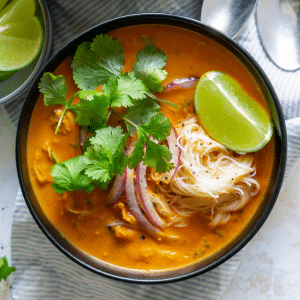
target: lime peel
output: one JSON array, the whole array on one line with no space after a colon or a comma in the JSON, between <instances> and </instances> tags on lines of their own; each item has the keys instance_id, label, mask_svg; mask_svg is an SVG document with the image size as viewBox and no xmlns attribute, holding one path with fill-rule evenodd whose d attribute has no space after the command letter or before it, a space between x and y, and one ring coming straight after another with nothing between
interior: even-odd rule
<instances>
[{"instance_id":1,"label":"lime peel","mask_svg":"<svg viewBox=\"0 0 300 300\"><path fill-rule=\"evenodd\" d=\"M15 71L0 71L0 82L1 82L8 79L14 75Z\"/></svg>"},{"instance_id":2,"label":"lime peel","mask_svg":"<svg viewBox=\"0 0 300 300\"><path fill-rule=\"evenodd\" d=\"M0 0L0 11L4 8L8 0Z\"/></svg>"},{"instance_id":3,"label":"lime peel","mask_svg":"<svg viewBox=\"0 0 300 300\"><path fill-rule=\"evenodd\" d=\"M213 71L203 74L197 85L195 93L195 109L200 122L204 129L208 132L211 137L225 146L229 149L239 153L245 153L257 151L265 146L271 138L273 133L273 126L268 113L261 105L251 98L233 78L226 74L220 72Z\"/></svg>"}]
</instances>

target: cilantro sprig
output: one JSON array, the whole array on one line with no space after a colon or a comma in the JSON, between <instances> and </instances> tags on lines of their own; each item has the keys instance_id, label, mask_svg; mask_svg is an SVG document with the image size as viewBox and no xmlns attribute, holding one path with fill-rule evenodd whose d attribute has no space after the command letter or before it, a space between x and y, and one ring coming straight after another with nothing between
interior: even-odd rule
<instances>
[{"instance_id":1,"label":"cilantro sprig","mask_svg":"<svg viewBox=\"0 0 300 300\"><path fill-rule=\"evenodd\" d=\"M130 121L132 125L136 128L138 137L133 152L128 156L125 155L125 144L129 134L124 134L120 126L116 127L109 127L96 130L95 135L88 140L88 145L86 151L81 155L63 162L55 164L52 168L51 175L54 180L53 188L58 193L63 193L67 191L83 190L89 193L93 190L95 186L106 189L109 183L115 176L118 173L122 175L126 167L134 168L142 161L147 165L151 167L156 168L157 172L166 172L173 168L173 165L169 162L171 158L171 154L168 148L164 145L160 145L152 139L164 141L169 134L171 127L169 120L160 113L152 117L148 124L137 125ZM146 149L144 152L144 145Z\"/></svg>"},{"instance_id":2,"label":"cilantro sprig","mask_svg":"<svg viewBox=\"0 0 300 300\"><path fill-rule=\"evenodd\" d=\"M88 130L94 132L94 128L101 128L105 126L108 119L108 108L110 104L108 95L95 91L80 91L76 93L68 100L67 99L68 87L64 78L62 75L56 76L47 72L42 77L38 86L41 93L44 93L44 102L46 106L51 105L63 105L64 109L57 124L55 134L57 134L65 113L67 109L72 110L76 117L75 120L77 124L84 127ZM71 104L76 96L82 101L76 104Z\"/></svg>"},{"instance_id":3,"label":"cilantro sprig","mask_svg":"<svg viewBox=\"0 0 300 300\"><path fill-rule=\"evenodd\" d=\"M164 51L157 49L155 45L151 43L146 40L144 49L143 49L137 53L137 61L134 66L133 70L136 76L142 80L148 88L150 92L161 92L163 88L161 82L167 77L167 72L163 69L166 64L166 56Z\"/></svg>"},{"instance_id":4,"label":"cilantro sprig","mask_svg":"<svg viewBox=\"0 0 300 300\"><path fill-rule=\"evenodd\" d=\"M6 257L2 257L1 259L0 257L0 282L2 279L6 280L9 275L13 272L15 271L15 269L14 267L10 267L8 264Z\"/></svg>"},{"instance_id":5,"label":"cilantro sprig","mask_svg":"<svg viewBox=\"0 0 300 300\"><path fill-rule=\"evenodd\" d=\"M122 129L119 127L109 127L96 130L95 135L89 139L89 145L83 155L75 157L58 164L56 164L52 167L51 174L54 180L53 188L58 193L63 193L67 191L74 191L83 190L89 193L93 190L95 186L101 187L102 189L106 189L108 184L117 173L122 175L127 165L124 151L127 135L122 133Z\"/></svg>"},{"instance_id":6,"label":"cilantro sprig","mask_svg":"<svg viewBox=\"0 0 300 300\"><path fill-rule=\"evenodd\" d=\"M83 190L89 193L94 189L91 178L84 174L85 168L86 170L87 165L82 156L78 156L70 159L58 164L55 164L52 168L51 175L54 179L54 183L52 186L54 190L58 193L63 193L66 191Z\"/></svg>"},{"instance_id":7,"label":"cilantro sprig","mask_svg":"<svg viewBox=\"0 0 300 300\"><path fill-rule=\"evenodd\" d=\"M151 118L148 124L144 124L137 126L136 125L138 138L135 144L135 147L128 160L130 168L135 168L141 160L147 165L152 168L156 168L156 171L160 173L170 171L173 166L169 161L171 160L172 156L168 148L164 145L160 145L149 138L150 135L154 140L160 141L158 140L164 141L170 133L171 125L168 119L164 117L162 113L158 113ZM144 155L144 146L146 146L146 152Z\"/></svg>"},{"instance_id":8,"label":"cilantro sprig","mask_svg":"<svg viewBox=\"0 0 300 300\"><path fill-rule=\"evenodd\" d=\"M55 76L49 72L44 74L39 85L40 92L44 94L45 105L63 105L63 111L58 121L55 134L57 134L66 111L71 110L75 115L75 122L86 130L92 132L93 136L85 142L83 154L79 156L60 163L57 160L51 171L54 182L53 187L57 193L62 193L68 191L83 190L89 193L96 187L106 189L109 183L116 174L122 174L127 166L134 168L141 162L155 169L160 173L169 171L174 166L170 163L171 155L169 149L162 143L170 133L171 127L170 121L160 113L160 106L157 102L165 102L176 107L173 103L158 98L153 93L164 90L161 84L168 74L164 69L166 62L166 54L151 42L145 40L145 47L137 53L137 59L132 71L123 74L124 54L120 42L109 37L111 36L100 34L91 42L85 42L78 47L72 62L74 80L80 90L68 98L68 87L62 75ZM111 112L116 114L125 121L127 132L123 132L122 127L106 127ZM133 136L137 132L137 139L132 152L128 157L125 153L125 145L129 135ZM124 115L118 115L115 111L115 107L122 107L126 109ZM72 101L78 97L80 101Z\"/></svg>"},{"instance_id":9,"label":"cilantro sprig","mask_svg":"<svg viewBox=\"0 0 300 300\"><path fill-rule=\"evenodd\" d=\"M114 40L107 35L100 34L96 37L91 44L89 42L85 42L78 47L72 62L73 74L73 78L80 89L87 90L94 90L100 85L104 84L112 77L118 78L122 74L121 70L124 62L124 55L121 44L118 40Z\"/></svg>"}]
</instances>

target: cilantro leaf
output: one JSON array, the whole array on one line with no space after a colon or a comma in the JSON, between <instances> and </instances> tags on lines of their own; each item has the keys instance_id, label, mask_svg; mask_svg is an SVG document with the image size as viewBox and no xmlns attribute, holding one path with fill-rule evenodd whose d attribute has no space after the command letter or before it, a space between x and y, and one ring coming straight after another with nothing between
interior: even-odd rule
<instances>
[{"instance_id":1,"label":"cilantro leaf","mask_svg":"<svg viewBox=\"0 0 300 300\"><path fill-rule=\"evenodd\" d=\"M118 89L120 93L128 96L132 98L133 99L141 99L145 98L146 94L148 91L142 80L138 79L133 72L128 72L118 79Z\"/></svg>"},{"instance_id":2,"label":"cilantro leaf","mask_svg":"<svg viewBox=\"0 0 300 300\"><path fill-rule=\"evenodd\" d=\"M128 157L128 164L129 168L133 169L134 168L143 160L144 154L144 149L145 141L148 137L142 133L141 132L137 132L140 133L137 140L134 145L134 148L130 155Z\"/></svg>"},{"instance_id":3,"label":"cilantro leaf","mask_svg":"<svg viewBox=\"0 0 300 300\"><path fill-rule=\"evenodd\" d=\"M51 174L54 180L54 184L52 184L53 189L58 193L63 193L67 191L74 191L83 190L89 193L93 190L94 186L92 184L92 179L85 175L84 172L87 166L87 165L82 156L78 156L67 160L59 164L56 164L52 167Z\"/></svg>"},{"instance_id":4,"label":"cilantro leaf","mask_svg":"<svg viewBox=\"0 0 300 300\"><path fill-rule=\"evenodd\" d=\"M73 74L74 80L78 87L84 90L95 90L97 87L106 83L110 77L120 77L122 74L121 70L124 62L124 55L121 44L118 40L114 40L107 35L100 34L96 37L91 44L89 42L85 42L78 46L72 62Z\"/></svg>"},{"instance_id":5,"label":"cilantro leaf","mask_svg":"<svg viewBox=\"0 0 300 300\"><path fill-rule=\"evenodd\" d=\"M65 113L67 109L72 110L76 116L75 120L78 125L83 126L89 131L94 132L98 128L105 127L108 119L108 109L110 105L109 97L103 93L95 91L80 91L74 94L68 102L66 98L68 89L64 77L60 75L57 77L50 73L45 73L42 78L39 84L40 92L44 93L44 101L45 105L54 105L59 104L64 105L64 110L59 119L56 129L55 134L57 133ZM72 100L78 95L81 100L79 103L72 105Z\"/></svg>"},{"instance_id":6,"label":"cilantro leaf","mask_svg":"<svg viewBox=\"0 0 300 300\"><path fill-rule=\"evenodd\" d=\"M148 42L142 50L137 53L137 60L134 66L133 70L137 78L141 79L150 91L151 92L161 92L163 88L160 83L167 77L167 72L163 68L166 63L166 56L163 50L158 50L156 46L148 41Z\"/></svg>"},{"instance_id":7,"label":"cilantro leaf","mask_svg":"<svg viewBox=\"0 0 300 300\"><path fill-rule=\"evenodd\" d=\"M48 73L44 73L38 86L41 93L44 93L44 103L46 106L51 105L55 105L60 104L64 106L65 106L64 110L61 115L56 127L55 134L56 135L58 131L64 115L66 111L70 105L72 101L71 99L68 103L66 98L68 90L68 87L64 78L62 75L56 76L55 76L51 73L46 72Z\"/></svg>"},{"instance_id":8,"label":"cilantro leaf","mask_svg":"<svg viewBox=\"0 0 300 300\"><path fill-rule=\"evenodd\" d=\"M111 107L129 107L133 105L133 99L143 99L146 95L148 91L146 87L143 82L139 79L137 79L133 72L129 72L118 78L117 79L113 78L108 81L103 87L103 91L110 96L111 102Z\"/></svg>"},{"instance_id":9,"label":"cilantro leaf","mask_svg":"<svg viewBox=\"0 0 300 300\"><path fill-rule=\"evenodd\" d=\"M172 163L170 163L170 161L172 157L172 155L170 151L166 146L167 145L160 145L148 139L147 138L145 142L146 144L146 153L143 160L145 165L146 163L149 167L156 168L157 173L168 172L174 167Z\"/></svg>"},{"instance_id":10,"label":"cilantro leaf","mask_svg":"<svg viewBox=\"0 0 300 300\"><path fill-rule=\"evenodd\" d=\"M127 119L131 121L137 125L140 125L144 123L149 123L150 119L160 111L160 105L156 103L157 102L153 100L154 99L146 98L140 101L134 101L134 105L128 108L124 117L127 128L127 129L132 137L134 135L136 131L136 127L126 120Z\"/></svg>"},{"instance_id":11,"label":"cilantro leaf","mask_svg":"<svg viewBox=\"0 0 300 300\"><path fill-rule=\"evenodd\" d=\"M44 94L44 102L46 106L60 104L65 105L67 101L66 98L68 90L68 87L64 78L62 75L56 76L55 76L51 73L46 72L48 73L44 73L38 85L39 89L40 92Z\"/></svg>"},{"instance_id":12,"label":"cilantro leaf","mask_svg":"<svg viewBox=\"0 0 300 300\"><path fill-rule=\"evenodd\" d=\"M110 78L106 84L104 84L102 88L105 94L106 93L109 97L111 106L114 107L118 107L125 106L123 107L131 106L132 104L132 102L130 98L125 95L124 96L119 93L118 88L118 82L117 78L112 78L114 77Z\"/></svg>"},{"instance_id":13,"label":"cilantro leaf","mask_svg":"<svg viewBox=\"0 0 300 300\"><path fill-rule=\"evenodd\" d=\"M89 42L85 42L78 46L73 59L71 66L73 70L73 78L78 87L84 90L93 90L98 87L98 82L106 81L107 77L105 71L104 73L99 65L99 61L95 53L92 52L89 47L90 43Z\"/></svg>"},{"instance_id":14,"label":"cilantro leaf","mask_svg":"<svg viewBox=\"0 0 300 300\"><path fill-rule=\"evenodd\" d=\"M126 136L123 132L122 128L119 126L115 127L109 127L97 130L95 136L90 138L90 141L92 145L96 145L101 146L102 151L106 153L110 160L112 160L114 155L118 153L119 152L123 152L125 146L125 142L124 138L126 138ZM122 148L120 151L120 147Z\"/></svg>"},{"instance_id":15,"label":"cilantro leaf","mask_svg":"<svg viewBox=\"0 0 300 300\"><path fill-rule=\"evenodd\" d=\"M158 113L151 118L148 124L146 124L140 125L140 128L144 129L147 134L151 136L156 140L161 140L161 141L165 140L170 133L171 128L171 124L168 118L164 117L163 113Z\"/></svg>"},{"instance_id":16,"label":"cilantro leaf","mask_svg":"<svg viewBox=\"0 0 300 300\"><path fill-rule=\"evenodd\" d=\"M94 91L81 91L77 94L81 101L78 103L69 107L74 113L76 117L75 121L78 125L83 126L89 131L94 132L96 129L105 127L108 119L109 113L108 115L108 110L110 103L109 97L105 94L100 92Z\"/></svg>"},{"instance_id":17,"label":"cilantro leaf","mask_svg":"<svg viewBox=\"0 0 300 300\"><path fill-rule=\"evenodd\" d=\"M154 139L164 141L169 134L171 128L171 124L168 119L164 117L162 113L158 113L151 118L149 124L144 124L137 126L137 132L138 138L136 142L133 150L128 159L129 167L132 168L136 167L141 160L147 165L152 168L156 168L156 171L160 173L169 171L173 168L173 164L169 162L171 161L172 155L169 149L164 145L160 145L154 141L150 140L149 135L153 137ZM146 153L144 153L144 148L146 149Z\"/></svg>"},{"instance_id":18,"label":"cilantro leaf","mask_svg":"<svg viewBox=\"0 0 300 300\"><path fill-rule=\"evenodd\" d=\"M2 279L6 280L9 275L13 272L15 271L15 269L14 267L10 267L8 264L6 257L2 257L1 259L0 257L0 282Z\"/></svg>"},{"instance_id":19,"label":"cilantro leaf","mask_svg":"<svg viewBox=\"0 0 300 300\"><path fill-rule=\"evenodd\" d=\"M107 34L100 34L94 38L90 46L91 50L101 59L103 68L106 68L109 73L116 76L121 76L121 70L123 66L124 62L124 57L123 48L118 39L115 40Z\"/></svg>"},{"instance_id":20,"label":"cilantro leaf","mask_svg":"<svg viewBox=\"0 0 300 300\"><path fill-rule=\"evenodd\" d=\"M86 170L85 169L85 174L88 176L93 180L94 184L103 189L106 189L108 184L112 178L111 179L110 172L110 165L109 161L106 156L100 155L98 156L94 156L94 159L87 159L87 156L85 156L85 161L89 164ZM90 153L92 148L91 147L87 153ZM99 159L101 156L101 160Z\"/></svg>"},{"instance_id":21,"label":"cilantro leaf","mask_svg":"<svg viewBox=\"0 0 300 300\"><path fill-rule=\"evenodd\" d=\"M128 135L123 134L121 127L109 127L97 130L95 136L89 139L90 145L84 155L85 162L88 164L85 174L92 178L95 184L106 190L108 184L111 180L117 173L122 174L127 166L126 159L124 151L125 145Z\"/></svg>"}]
</instances>

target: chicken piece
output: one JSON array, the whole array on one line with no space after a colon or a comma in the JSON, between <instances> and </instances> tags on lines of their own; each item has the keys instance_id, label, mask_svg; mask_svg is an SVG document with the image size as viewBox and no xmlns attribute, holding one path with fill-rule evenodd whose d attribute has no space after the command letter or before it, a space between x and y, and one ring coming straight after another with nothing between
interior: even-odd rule
<instances>
[{"instance_id":1,"label":"chicken piece","mask_svg":"<svg viewBox=\"0 0 300 300\"><path fill-rule=\"evenodd\" d=\"M137 224L137 222L135 218L127 209L124 204L125 203L119 202L114 206L121 210L122 216L122 218L129 223L135 225Z\"/></svg>"},{"instance_id":2,"label":"chicken piece","mask_svg":"<svg viewBox=\"0 0 300 300\"><path fill-rule=\"evenodd\" d=\"M75 125L74 115L71 111L67 110L63 118L59 128L58 132L64 134L64 135L71 131L75 130L76 124ZM53 110L55 111L54 112L53 116L51 116L50 120L54 127L56 127L59 120L62 114L63 110L62 108L57 108Z\"/></svg>"},{"instance_id":3,"label":"chicken piece","mask_svg":"<svg viewBox=\"0 0 300 300\"><path fill-rule=\"evenodd\" d=\"M49 156L48 150L48 146L46 145L42 148L37 150L36 149L35 156L33 167L34 173L35 171L36 179L42 184L51 182L53 181L51 176L50 173L52 165L52 162ZM47 141L46 144L49 144Z\"/></svg>"},{"instance_id":4,"label":"chicken piece","mask_svg":"<svg viewBox=\"0 0 300 300\"><path fill-rule=\"evenodd\" d=\"M149 246L145 244L140 247L139 246L136 250L135 248L134 254L130 259L140 262L149 263L154 259L157 257L163 257L171 261L174 260L180 260L184 259L181 256L180 252L174 251L170 251L162 250L157 247ZM162 268L164 267L163 265Z\"/></svg>"},{"instance_id":5,"label":"chicken piece","mask_svg":"<svg viewBox=\"0 0 300 300\"><path fill-rule=\"evenodd\" d=\"M128 228L124 226L118 225L119 226L114 226L113 230L116 236L116 237L128 240L133 240L133 239L138 237L138 234L136 230Z\"/></svg>"}]
</instances>

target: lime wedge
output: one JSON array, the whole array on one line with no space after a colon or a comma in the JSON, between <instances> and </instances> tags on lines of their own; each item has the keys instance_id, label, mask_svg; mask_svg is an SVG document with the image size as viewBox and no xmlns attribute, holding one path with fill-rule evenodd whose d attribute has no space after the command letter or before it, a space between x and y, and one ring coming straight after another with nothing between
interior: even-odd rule
<instances>
[{"instance_id":1,"label":"lime wedge","mask_svg":"<svg viewBox=\"0 0 300 300\"><path fill-rule=\"evenodd\" d=\"M16 71L0 71L0 82L1 82L11 77L15 72Z\"/></svg>"},{"instance_id":2,"label":"lime wedge","mask_svg":"<svg viewBox=\"0 0 300 300\"><path fill-rule=\"evenodd\" d=\"M195 109L200 122L203 127L211 137L222 144L226 147L239 153L245 153L257 151L265 146L271 138L273 131L272 123L266 110L248 95L236 81L228 75L220 72L212 71L204 74L200 79L197 85L195 93Z\"/></svg>"},{"instance_id":3,"label":"lime wedge","mask_svg":"<svg viewBox=\"0 0 300 300\"><path fill-rule=\"evenodd\" d=\"M0 0L0 11L4 8L8 0Z\"/></svg>"},{"instance_id":4,"label":"lime wedge","mask_svg":"<svg viewBox=\"0 0 300 300\"><path fill-rule=\"evenodd\" d=\"M13 23L22 23L23 19L28 19L34 17L36 9L36 4L35 0L13 0L1 11L0 12L0 27L6 24Z\"/></svg>"},{"instance_id":5,"label":"lime wedge","mask_svg":"<svg viewBox=\"0 0 300 300\"><path fill-rule=\"evenodd\" d=\"M10 71L19 69L24 67L31 63L39 53L41 49L43 38L42 28L40 22L37 17L33 17L25 20L21 23L8 24L2 27L2 31L0 33L0 71Z\"/></svg>"},{"instance_id":6,"label":"lime wedge","mask_svg":"<svg viewBox=\"0 0 300 300\"><path fill-rule=\"evenodd\" d=\"M43 39L43 32L41 24L39 20L35 15L36 8L36 4L35 0L12 0L0 13L0 71L11 71L20 69L30 64L37 56L41 50Z\"/></svg>"}]
</instances>

